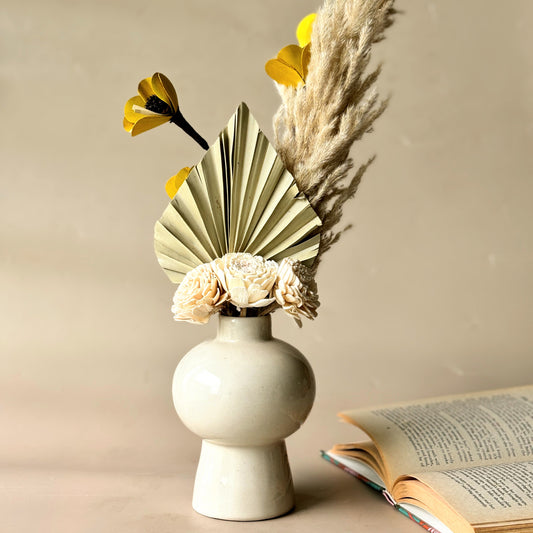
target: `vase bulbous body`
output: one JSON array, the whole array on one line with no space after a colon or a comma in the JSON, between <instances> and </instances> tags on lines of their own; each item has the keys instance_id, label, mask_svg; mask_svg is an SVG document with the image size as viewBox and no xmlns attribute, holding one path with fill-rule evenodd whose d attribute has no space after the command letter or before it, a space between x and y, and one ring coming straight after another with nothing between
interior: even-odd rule
<instances>
[{"instance_id":1,"label":"vase bulbous body","mask_svg":"<svg viewBox=\"0 0 533 533\"><path fill-rule=\"evenodd\" d=\"M199 344L188 352L177 366L173 381L173 398L176 411L185 425L203 439L193 495L193 507L197 512L211 517L232 520L261 520L285 514L294 506L294 492L284 439L297 430L310 412L315 396L315 382L312 370L305 357L294 347L271 336L271 316L260 317L232 317L220 316L216 338Z\"/></svg>"}]
</instances>

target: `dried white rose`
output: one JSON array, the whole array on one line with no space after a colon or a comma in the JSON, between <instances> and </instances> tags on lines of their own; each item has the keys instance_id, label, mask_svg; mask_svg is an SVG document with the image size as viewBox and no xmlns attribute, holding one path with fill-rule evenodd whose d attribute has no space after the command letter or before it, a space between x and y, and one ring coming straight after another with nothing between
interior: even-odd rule
<instances>
[{"instance_id":1,"label":"dried white rose","mask_svg":"<svg viewBox=\"0 0 533 533\"><path fill-rule=\"evenodd\" d=\"M320 304L318 299L317 286L310 270L306 266L295 260L290 258L284 258L280 264L274 289L274 296L278 304L289 314L294 317L299 326L301 326L301 315L313 320L317 315L317 309Z\"/></svg>"},{"instance_id":2,"label":"dried white rose","mask_svg":"<svg viewBox=\"0 0 533 533\"><path fill-rule=\"evenodd\" d=\"M173 300L172 312L174 313L174 319L178 321L185 321L202 324L207 323L211 315L216 312L216 307L225 301L227 298L226 294L220 288L218 280L209 264L202 264L188 272L176 291Z\"/></svg>"},{"instance_id":3,"label":"dried white rose","mask_svg":"<svg viewBox=\"0 0 533 533\"><path fill-rule=\"evenodd\" d=\"M275 261L267 260L260 256L254 256L248 253L228 253L221 258L217 258L210 263L224 291L228 293L228 300L239 309L250 307L266 307L275 301L271 294L276 278L278 266Z\"/></svg>"}]
</instances>

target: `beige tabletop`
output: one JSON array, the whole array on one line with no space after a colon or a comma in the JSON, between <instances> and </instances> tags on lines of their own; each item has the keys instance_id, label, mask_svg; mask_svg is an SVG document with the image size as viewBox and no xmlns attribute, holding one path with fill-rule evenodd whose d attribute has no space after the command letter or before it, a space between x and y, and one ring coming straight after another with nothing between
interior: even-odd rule
<instances>
[{"instance_id":1,"label":"beige tabletop","mask_svg":"<svg viewBox=\"0 0 533 533\"><path fill-rule=\"evenodd\" d=\"M215 320L203 327L174 323L170 311L173 289L153 255L153 227L167 203L163 185L168 177L202 158L202 150L170 124L132 139L122 129L122 110L141 78L161 70L175 82L184 116L212 143L240 102L245 100L269 138L280 97L262 67L282 46L293 42L296 23L320 4L310 0L104 0L4 0L0 14L1 166L0 233L0 533L153 533L206 531L375 532L420 531L376 493L324 461L318 450L361 437L355 429L335 419L339 410L408 399L524 384L533 382L533 215L533 2L526 0L399 0L397 22L374 51L374 61L385 63L379 85L382 96L391 96L389 108L353 152L357 165L378 154L342 221L354 225L324 259L317 276L321 305L318 319L299 330L287 317L274 314L274 334L298 347L311 362L317 379L317 395L311 417L287 442L297 496L296 510L282 519L247 524L211 520L195 514L190 504L200 440L182 426L172 407L170 387L174 367L187 350L215 333Z\"/></svg>"},{"instance_id":2,"label":"beige tabletop","mask_svg":"<svg viewBox=\"0 0 533 533\"><path fill-rule=\"evenodd\" d=\"M384 502L378 494L326 464L298 461L295 469L297 505L291 513L277 519L254 522L232 522L207 518L194 512L190 506L192 466L168 467L165 472L105 471L84 471L60 468L42 469L9 469L2 472L2 531L96 532L166 533L203 531L210 532L297 532L333 530L338 532L361 531L378 531L417 532L420 528Z\"/></svg>"}]
</instances>

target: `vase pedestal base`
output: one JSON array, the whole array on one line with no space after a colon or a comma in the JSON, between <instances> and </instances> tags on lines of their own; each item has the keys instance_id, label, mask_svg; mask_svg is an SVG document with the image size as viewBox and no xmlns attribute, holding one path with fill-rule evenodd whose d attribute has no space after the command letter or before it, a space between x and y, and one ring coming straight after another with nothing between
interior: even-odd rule
<instances>
[{"instance_id":1,"label":"vase pedestal base","mask_svg":"<svg viewBox=\"0 0 533 533\"><path fill-rule=\"evenodd\" d=\"M201 453L194 486L193 503L194 510L203 515L214 518L238 521L249 521L269 519L286 514L294 507L294 489L284 440L263 445L245 446L225 445L203 439Z\"/></svg>"}]
</instances>

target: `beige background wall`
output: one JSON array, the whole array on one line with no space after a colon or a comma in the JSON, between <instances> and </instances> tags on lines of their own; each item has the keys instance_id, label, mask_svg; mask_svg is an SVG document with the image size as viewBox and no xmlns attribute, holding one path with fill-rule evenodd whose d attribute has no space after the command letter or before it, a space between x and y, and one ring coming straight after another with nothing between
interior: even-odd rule
<instances>
[{"instance_id":1,"label":"beige background wall","mask_svg":"<svg viewBox=\"0 0 533 533\"><path fill-rule=\"evenodd\" d=\"M0 332L0 426L3 432L0 466L52 468L157 470L171 473L194 464L199 442L180 425L171 405L170 384L175 364L189 348L215 332L215 321L205 327L174 323L170 311L173 290L152 253L152 227L167 203L163 182L182 166L198 163L203 151L170 124L131 140L122 129L122 108L141 78L161 70L175 82L184 114L211 143L241 100L246 101L269 137L279 99L263 63L291 41L297 21L319 4L308 0L219 1L145 0L112 1L6 0L0 12L1 175L0 210L1 327ZM386 64L379 84L383 95L392 95L390 106L366 141L353 152L358 162L377 152L378 156L344 218L355 226L325 259L318 276L322 305L319 318L299 331L285 316L275 315L275 334L301 348L314 367L319 387L315 407L306 425L288 443L297 474L317 462L316 450L355 435L350 428L338 424L334 414L341 409L409 398L529 383L533 376L533 219L531 211L533 192L533 3L529 1L403 0L397 5L403 12L374 56Z\"/></svg>"}]
</instances>

